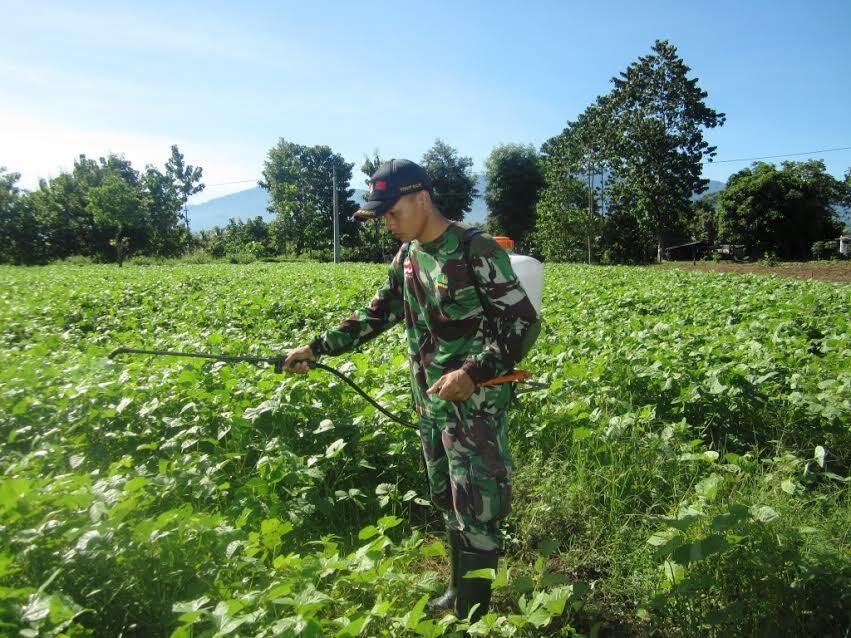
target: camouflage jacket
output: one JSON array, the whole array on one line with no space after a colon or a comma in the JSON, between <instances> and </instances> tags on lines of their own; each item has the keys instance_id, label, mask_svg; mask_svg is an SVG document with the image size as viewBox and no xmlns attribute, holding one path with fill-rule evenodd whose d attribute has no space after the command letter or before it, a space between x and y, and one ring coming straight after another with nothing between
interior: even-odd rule
<instances>
[{"instance_id":1,"label":"camouflage jacket","mask_svg":"<svg viewBox=\"0 0 851 638\"><path fill-rule=\"evenodd\" d=\"M404 318L414 403L418 415L435 419L453 419L460 413L495 413L505 408L510 398L510 387L506 384L476 390L468 400L454 404L425 393L443 374L459 369L464 369L476 384L502 375L511 370L529 351L540 330L539 317L512 269L508 254L489 235L481 234L473 238L470 247L471 261L482 292L489 299L490 311L505 351L506 359L491 336L464 258L462 237L467 225L451 222L445 232L433 241L425 243L414 241L397 253L390 267L387 282L379 289L366 308L356 311L337 328L323 333L310 344L315 355L337 355L361 345Z\"/></svg>"}]
</instances>

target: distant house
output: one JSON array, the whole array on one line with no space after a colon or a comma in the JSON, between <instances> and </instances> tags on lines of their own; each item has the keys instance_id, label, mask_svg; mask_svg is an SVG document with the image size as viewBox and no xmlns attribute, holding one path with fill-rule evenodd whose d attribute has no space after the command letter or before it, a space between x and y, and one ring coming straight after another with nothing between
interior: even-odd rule
<instances>
[{"instance_id":1,"label":"distant house","mask_svg":"<svg viewBox=\"0 0 851 638\"><path fill-rule=\"evenodd\" d=\"M844 256L848 256L851 257L851 236L841 236L839 239L839 253Z\"/></svg>"},{"instance_id":2,"label":"distant house","mask_svg":"<svg viewBox=\"0 0 851 638\"><path fill-rule=\"evenodd\" d=\"M695 261L713 248L710 244L704 241L693 241L686 243L669 247L665 249L665 259L669 261L685 261L690 260Z\"/></svg>"},{"instance_id":3,"label":"distant house","mask_svg":"<svg viewBox=\"0 0 851 638\"><path fill-rule=\"evenodd\" d=\"M732 259L735 261L739 261L744 259L746 255L746 246L742 244L721 244L715 251L724 258Z\"/></svg>"},{"instance_id":4,"label":"distant house","mask_svg":"<svg viewBox=\"0 0 851 638\"><path fill-rule=\"evenodd\" d=\"M727 244L713 245L705 241L693 241L670 247L665 249L665 259L671 261L695 261L713 253L722 259L731 259L735 261L740 261L745 259L746 255L746 246L742 244Z\"/></svg>"}]
</instances>

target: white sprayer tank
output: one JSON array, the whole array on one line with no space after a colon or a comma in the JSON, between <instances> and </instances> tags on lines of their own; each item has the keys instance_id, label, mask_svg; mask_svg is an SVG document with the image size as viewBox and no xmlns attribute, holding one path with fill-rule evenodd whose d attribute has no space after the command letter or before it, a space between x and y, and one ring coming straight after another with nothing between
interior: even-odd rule
<instances>
[{"instance_id":1,"label":"white sprayer tank","mask_svg":"<svg viewBox=\"0 0 851 638\"><path fill-rule=\"evenodd\" d=\"M506 237L495 237L495 239L509 254L512 267L521 284L526 292L536 311L540 316L542 303L544 276L543 264L530 256L515 254L513 251L514 241Z\"/></svg>"}]
</instances>

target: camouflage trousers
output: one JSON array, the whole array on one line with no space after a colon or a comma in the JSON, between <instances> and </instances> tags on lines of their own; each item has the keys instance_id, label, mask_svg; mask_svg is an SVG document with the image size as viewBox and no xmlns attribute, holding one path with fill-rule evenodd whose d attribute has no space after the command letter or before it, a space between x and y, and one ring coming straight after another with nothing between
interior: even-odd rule
<instances>
[{"instance_id":1,"label":"camouflage trousers","mask_svg":"<svg viewBox=\"0 0 851 638\"><path fill-rule=\"evenodd\" d=\"M482 551L501 550L502 540L499 522L511 512L511 477L513 466L508 446L508 422L505 410L493 414L477 414L448 422L422 417L418 423L426 463L432 502L443 511L447 529L460 531L465 546Z\"/></svg>"}]
</instances>

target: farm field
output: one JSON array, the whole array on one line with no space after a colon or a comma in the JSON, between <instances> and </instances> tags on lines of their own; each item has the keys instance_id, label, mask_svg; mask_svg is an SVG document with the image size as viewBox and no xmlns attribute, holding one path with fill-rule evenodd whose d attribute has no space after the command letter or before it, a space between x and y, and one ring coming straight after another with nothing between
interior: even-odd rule
<instances>
[{"instance_id":1,"label":"farm field","mask_svg":"<svg viewBox=\"0 0 851 638\"><path fill-rule=\"evenodd\" d=\"M825 281L844 283L851 283L851 260L835 261L825 261L808 262L780 262L773 266L757 263L741 263L687 262L667 262L659 266L655 265L650 268L657 269L680 269L690 271L730 273L735 274L749 274L774 275L799 279Z\"/></svg>"},{"instance_id":2,"label":"farm field","mask_svg":"<svg viewBox=\"0 0 851 638\"><path fill-rule=\"evenodd\" d=\"M388 421L326 372L284 377L267 368L164 357L106 357L117 346L273 356L306 341L368 301L387 273L382 265L260 264L242 265L1 267L0 281L0 634L14 636L461 636L460 632L497 636L849 636L851 616L851 285L785 278L695 273L675 269L546 265L543 333L523 366L550 387L519 396L510 418L514 471L514 510L507 522L507 549L495 577L493 612L471 628L451 617L428 618L423 604L443 585L445 562L440 519L428 502L416 434ZM345 372L390 410L411 417L401 329L396 326L356 353L322 360Z\"/></svg>"}]
</instances>

